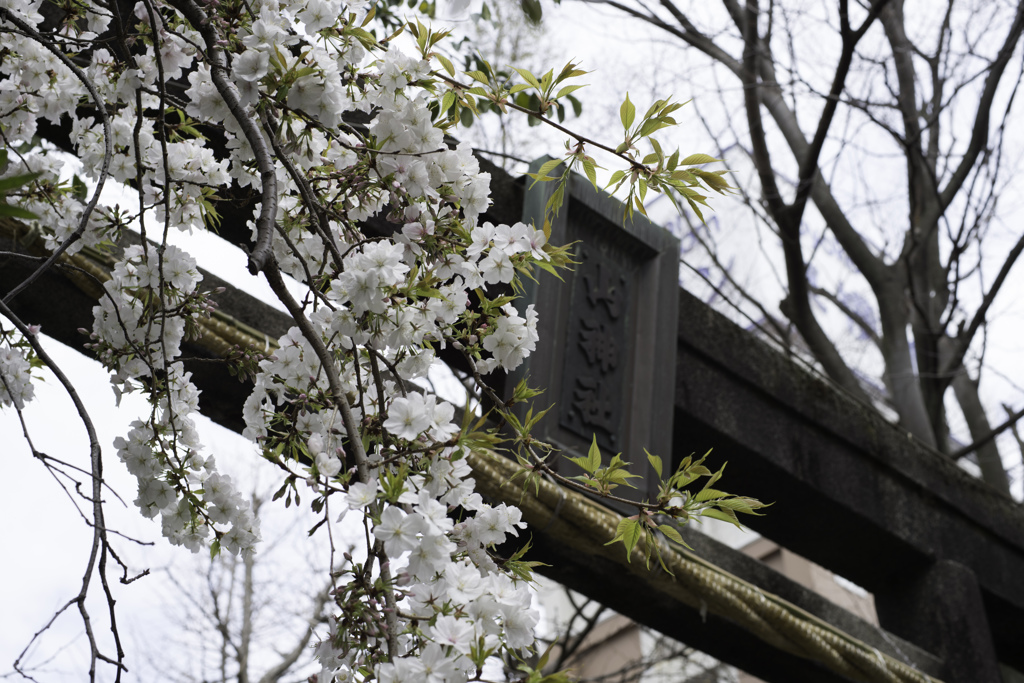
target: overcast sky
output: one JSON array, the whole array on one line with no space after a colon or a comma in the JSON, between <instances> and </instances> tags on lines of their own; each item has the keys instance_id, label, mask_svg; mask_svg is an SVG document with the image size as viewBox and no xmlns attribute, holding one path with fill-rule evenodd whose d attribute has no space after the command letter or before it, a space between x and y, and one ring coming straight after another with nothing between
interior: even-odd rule
<instances>
[{"instance_id":1,"label":"overcast sky","mask_svg":"<svg viewBox=\"0 0 1024 683\"><path fill-rule=\"evenodd\" d=\"M5 522L0 528L0 542L6 560L0 567L0 675L9 671L11 662L54 611L77 592L88 553L89 535L71 500L39 463L32 461L15 414L10 409L0 413L0 461L7 490L0 503ZM549 27L545 43L550 65L559 68L568 59L580 60L584 69L593 70L588 91L580 93L585 103L584 119L570 124L588 134L605 140L622 136L615 115L623 93L628 89L639 110L647 107L656 92L687 101L694 93L671 90L679 85L659 73L667 62L678 65L682 52L661 43L645 28L622 21L618 16L569 0L560 8L547 7ZM113 394L103 369L74 351L45 338L46 347L73 380L93 414L105 450L107 483L125 499L126 507L108 494L108 523L112 528L153 545L145 548L119 541L117 550L136 572L146 567L192 567L187 551L169 548L160 535L158 523L140 518L131 502L135 495L134 480L117 460L111 442L148 406L139 398L127 396L119 409L113 409ZM88 460L87 441L70 403L52 376L36 387L36 398L24 412L37 449L85 468ZM135 653L162 649L173 626L165 615L170 593L160 571L126 588L117 587L118 607L126 646ZM65 614L29 660L38 665L59 652L56 660L40 669L40 681L82 681L82 627L77 613ZM199 428L223 469L254 486L265 486L271 477L251 464L258 461L249 442L203 419ZM274 301L266 285L247 276L243 255L237 250L218 246L216 238L197 236L189 248L202 266L269 301ZM1010 378L1024 377L1020 363L1022 335L1012 332L1021 325L1020 314L1005 304L996 307L1006 316L1000 336L989 347L989 359ZM687 107L679 113L688 134L677 141L685 152L714 151ZM532 129L538 134L519 154L528 157L560 153L561 139L557 133ZM746 215L730 200L716 199L720 220L714 224L725 233L726 218ZM97 631L104 629L104 606L94 585L90 610L97 616ZM1010 383L1002 383L998 399L1021 405L1024 396L1014 393ZM278 528L273 523L264 525L264 537ZM1017 469L1015 493L1021 496L1021 478ZM1019 278L1007 291L1021 291ZM672 215L662 210L659 216L668 221ZM769 277L759 271L750 277Z\"/></svg>"}]
</instances>

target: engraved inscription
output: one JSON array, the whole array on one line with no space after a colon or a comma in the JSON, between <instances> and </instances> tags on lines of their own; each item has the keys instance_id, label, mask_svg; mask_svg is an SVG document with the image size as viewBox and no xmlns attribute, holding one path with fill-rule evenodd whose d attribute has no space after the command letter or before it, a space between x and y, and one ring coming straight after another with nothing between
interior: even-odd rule
<instances>
[{"instance_id":1,"label":"engraved inscription","mask_svg":"<svg viewBox=\"0 0 1024 683\"><path fill-rule=\"evenodd\" d=\"M596 434L600 446L610 449L618 448L623 409L622 400L625 367L623 360L628 302L627 279L619 266L597 249L581 248L579 253L581 264L577 271L572 298L571 318L568 331L566 361L563 372L563 386L566 392L560 414L560 424L588 441Z\"/></svg>"}]
</instances>

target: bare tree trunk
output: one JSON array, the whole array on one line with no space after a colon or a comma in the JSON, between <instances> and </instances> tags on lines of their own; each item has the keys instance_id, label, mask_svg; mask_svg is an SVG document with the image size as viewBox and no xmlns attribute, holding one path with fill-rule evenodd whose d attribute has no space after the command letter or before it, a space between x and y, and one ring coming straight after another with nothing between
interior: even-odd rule
<instances>
[{"instance_id":1,"label":"bare tree trunk","mask_svg":"<svg viewBox=\"0 0 1024 683\"><path fill-rule=\"evenodd\" d=\"M954 376L952 386L957 400L963 412L973 440L979 441L990 434L992 429L980 400L979 391L979 383L968 376L966 369ZM994 441L989 439L977 449L977 457L984 481L1005 495L1010 496L1009 481Z\"/></svg>"},{"instance_id":2,"label":"bare tree trunk","mask_svg":"<svg viewBox=\"0 0 1024 683\"><path fill-rule=\"evenodd\" d=\"M243 586L242 625L239 640L240 642L237 655L239 664L238 683L248 683L249 679L248 672L250 646L253 630L253 601L254 597L253 582L254 556L251 552L243 556L244 573ZM254 500L254 506L257 512L259 505L258 500Z\"/></svg>"},{"instance_id":3,"label":"bare tree trunk","mask_svg":"<svg viewBox=\"0 0 1024 683\"><path fill-rule=\"evenodd\" d=\"M1018 447L1019 452L1021 456L1021 463L1022 471L1024 471L1024 439L1019 432L1017 424L1015 423L1010 426L1011 430ZM1002 407L1006 413L1008 419L1012 419L1016 411L1009 405L1004 403Z\"/></svg>"},{"instance_id":4,"label":"bare tree trunk","mask_svg":"<svg viewBox=\"0 0 1024 683\"><path fill-rule=\"evenodd\" d=\"M925 403L924 396L917 371L914 366L908 335L909 316L900 283L905 269L895 266L889 268L889 276L884 283L872 287L878 303L882 330L882 348L887 384L891 388L893 405L900 417L900 424L924 444L935 448L935 433Z\"/></svg>"}]
</instances>

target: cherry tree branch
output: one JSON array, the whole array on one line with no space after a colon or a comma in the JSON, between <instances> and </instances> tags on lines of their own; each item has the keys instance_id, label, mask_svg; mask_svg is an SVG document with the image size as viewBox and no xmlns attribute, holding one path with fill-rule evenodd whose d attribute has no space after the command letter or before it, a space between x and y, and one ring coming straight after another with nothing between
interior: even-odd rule
<instances>
[{"instance_id":1,"label":"cherry tree branch","mask_svg":"<svg viewBox=\"0 0 1024 683\"><path fill-rule=\"evenodd\" d=\"M316 331L302 309L287 289L276 261L271 259L262 270L272 289L292 316L303 335L313 348L327 377L333 398L342 415L348 438L348 445L353 455L359 479L363 484L371 481L368 459L362 443L362 434L355 420L341 381L335 362L321 337ZM398 652L398 625L397 608L387 555L381 545L378 555L381 578L383 582L386 608L385 617L388 628L386 636L389 656L396 656Z\"/></svg>"},{"instance_id":2,"label":"cherry tree branch","mask_svg":"<svg viewBox=\"0 0 1024 683\"><path fill-rule=\"evenodd\" d=\"M256 220L257 239L249 258L249 272L255 275L265 268L272 257L272 230L277 211L278 193L274 161L266 140L254 119L242 104L239 91L229 77L230 72L224 50L218 46L220 41L211 19L193 0L168 0L169 4L179 11L203 37L207 51L206 55L214 85L240 127L253 152L261 180L261 211Z\"/></svg>"}]
</instances>

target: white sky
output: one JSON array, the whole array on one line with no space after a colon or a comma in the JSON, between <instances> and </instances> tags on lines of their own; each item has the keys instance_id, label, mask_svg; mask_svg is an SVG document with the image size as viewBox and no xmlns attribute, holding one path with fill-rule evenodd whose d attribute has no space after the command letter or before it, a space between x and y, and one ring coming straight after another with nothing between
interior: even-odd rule
<instances>
[{"instance_id":1,"label":"white sky","mask_svg":"<svg viewBox=\"0 0 1024 683\"><path fill-rule=\"evenodd\" d=\"M0 569L0 675L4 675L33 632L41 627L57 607L75 594L86 560L89 537L71 502L39 464L32 461L13 411L0 412L0 467L8 484L0 505L6 523L0 527L0 543L6 558ZM651 35L650 31L602 10L569 0L560 7L547 7L546 63L557 68L570 59L579 60L584 68L595 72L585 80L593 85L578 93L586 104L582 121L569 120L572 127L601 140L615 139L622 134L616 119L621 94L628 90L641 111L655 98L673 94L682 101L696 95L667 78L664 64L689 66L685 54ZM120 541L116 549L134 570L175 566L186 572L193 561L187 552L166 547L156 522L140 518L132 504L135 483L118 461L110 444L115 436L126 434L129 422L147 409L145 403L129 396L114 410L112 392L103 370L74 351L45 338L46 347L75 382L93 416L105 449L107 482L125 499L127 509L108 496L107 514L110 527L156 545L145 549ZM169 591L165 577L158 572L127 587L115 586L124 641L131 654L159 652L170 635L166 614ZM52 377L37 386L37 398L24 413L38 450L87 468L87 441L68 400ZM986 374L984 390L993 407L1004 401L1020 406L1024 395L1012 382L1024 383L1020 327L1022 313L1013 294L1024 284L1016 274L995 309L987 360L1010 380L1005 382ZM29 661L39 664L60 650L58 658L38 671L41 681L82 680L82 629L78 614L66 613ZM200 265L270 302L274 300L265 284L245 274L244 256L236 250L219 248L216 238L200 234L180 242L198 257ZM255 469L252 447L236 435L204 420L199 427L223 469L253 485L270 480L265 470ZM677 142L685 152L714 151L690 105L680 112L683 134ZM733 229L748 218L735 200L715 199L721 239L728 243ZM531 142L519 155L529 158L562 150L560 135L536 128L530 130ZM736 249L736 258L748 274L747 283L756 287L772 287L770 270L754 265L756 253ZM105 609L96 584L90 605L98 634L105 630ZM137 659L128 663L154 677L154 668ZM264 521L264 539L285 523ZM1004 443L1004 450L1019 462L1017 453ZM1019 468L1014 491L1021 496ZM707 76L695 66L694 78Z\"/></svg>"}]
</instances>

